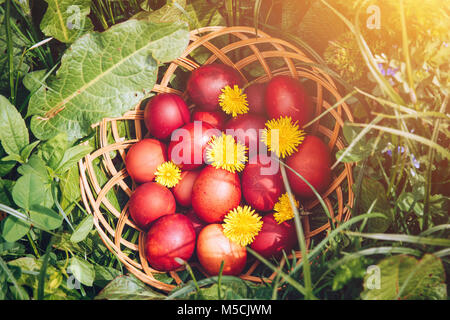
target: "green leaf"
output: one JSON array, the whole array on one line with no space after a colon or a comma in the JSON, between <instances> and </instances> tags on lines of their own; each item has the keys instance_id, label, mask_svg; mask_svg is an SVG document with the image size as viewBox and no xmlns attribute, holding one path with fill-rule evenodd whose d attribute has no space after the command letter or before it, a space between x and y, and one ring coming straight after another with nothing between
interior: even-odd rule
<instances>
[{"instance_id":1,"label":"green leaf","mask_svg":"<svg viewBox=\"0 0 450 320\"><path fill-rule=\"evenodd\" d=\"M124 275L116 278L107 285L95 298L97 300L150 300L163 299L166 297L159 293L152 290L142 282L133 276Z\"/></svg>"},{"instance_id":2,"label":"green leaf","mask_svg":"<svg viewBox=\"0 0 450 320\"><path fill-rule=\"evenodd\" d=\"M141 20L128 20L122 23L115 25L103 33L94 32L87 34L75 41L62 57L61 66L57 72L56 76L50 76L47 80L48 86L40 88L30 99L28 113L32 115L31 128L36 137L42 140L48 139L54 136L59 132L67 132L69 141L86 136L91 131L91 125L106 117L117 117L133 107L152 89L156 81L158 64L168 62L180 56L188 44L189 34L186 25L182 23L158 24L149 23Z\"/></svg>"},{"instance_id":3,"label":"green leaf","mask_svg":"<svg viewBox=\"0 0 450 320\"><path fill-rule=\"evenodd\" d=\"M17 181L12 190L12 196L15 203L20 207L26 210L30 210L33 205L48 204L48 197L49 185L45 185L42 178L35 174L31 173L21 176Z\"/></svg>"},{"instance_id":4,"label":"green leaf","mask_svg":"<svg viewBox=\"0 0 450 320\"><path fill-rule=\"evenodd\" d=\"M419 261L413 257L405 255L399 255L386 258L376 264L380 271L380 284L378 289L373 286L376 274L368 273L364 280L364 290L360 296L365 300L389 300L398 299L425 300L447 299L447 293L445 279L445 271L441 260L431 254L427 254Z\"/></svg>"},{"instance_id":5,"label":"green leaf","mask_svg":"<svg viewBox=\"0 0 450 320\"><path fill-rule=\"evenodd\" d=\"M50 139L46 141L40 146L39 151L40 156L46 163L51 169L56 169L62 158L65 152L70 146L66 132L61 132L56 135Z\"/></svg>"},{"instance_id":6,"label":"green leaf","mask_svg":"<svg viewBox=\"0 0 450 320\"><path fill-rule=\"evenodd\" d=\"M26 162L30 156L33 149L41 142L38 140L34 142L30 144L29 144L22 149L20 155L22 159L23 162Z\"/></svg>"},{"instance_id":7,"label":"green leaf","mask_svg":"<svg viewBox=\"0 0 450 320\"><path fill-rule=\"evenodd\" d=\"M81 283L87 286L92 286L95 278L95 273L94 266L90 263L85 260L79 258L74 256L69 260L68 272L72 273L75 278Z\"/></svg>"},{"instance_id":8,"label":"green leaf","mask_svg":"<svg viewBox=\"0 0 450 320\"><path fill-rule=\"evenodd\" d=\"M30 228L30 224L20 219L13 216L9 216L3 221L2 236L7 242L14 242L20 239L27 234Z\"/></svg>"},{"instance_id":9,"label":"green leaf","mask_svg":"<svg viewBox=\"0 0 450 320\"><path fill-rule=\"evenodd\" d=\"M40 25L42 31L45 35L53 37L64 43L71 43L88 31L94 29L91 20L87 17L90 12L90 8L91 0L44 0L49 4Z\"/></svg>"},{"instance_id":10,"label":"green leaf","mask_svg":"<svg viewBox=\"0 0 450 320\"><path fill-rule=\"evenodd\" d=\"M25 122L20 114L14 106L4 96L0 95L0 140L3 147L5 151L9 154L13 154L20 155L21 150L28 145L29 141L29 137L27 128Z\"/></svg>"},{"instance_id":11,"label":"green leaf","mask_svg":"<svg viewBox=\"0 0 450 320\"><path fill-rule=\"evenodd\" d=\"M140 19L144 19L147 21L154 23L175 22L183 19L183 12L186 5L186 0L175 0L169 1L163 6L159 9L154 11L149 8L147 1L147 5L142 8L146 11L141 11L136 14L133 18Z\"/></svg>"},{"instance_id":12,"label":"green leaf","mask_svg":"<svg viewBox=\"0 0 450 320\"><path fill-rule=\"evenodd\" d=\"M40 87L44 85L44 81L47 71L46 69L42 69L44 70L40 70L29 72L24 76L23 81L22 79L23 84L28 91L33 92L37 91Z\"/></svg>"},{"instance_id":13,"label":"green leaf","mask_svg":"<svg viewBox=\"0 0 450 320\"><path fill-rule=\"evenodd\" d=\"M13 0L22 10L25 15L31 15L31 10L29 2L29 0Z\"/></svg>"},{"instance_id":14,"label":"green leaf","mask_svg":"<svg viewBox=\"0 0 450 320\"><path fill-rule=\"evenodd\" d=\"M86 155L90 153L93 149L91 146L87 145L78 145L68 149L65 151L61 160L57 167L56 166L55 171L60 174L61 174L65 172L75 165L76 165L78 161Z\"/></svg>"},{"instance_id":15,"label":"green leaf","mask_svg":"<svg viewBox=\"0 0 450 320\"><path fill-rule=\"evenodd\" d=\"M117 270L111 267L106 267L98 264L94 264L95 276L95 283L99 285L102 284L102 287L106 286L108 282L112 281L115 278L121 275L121 273Z\"/></svg>"},{"instance_id":16,"label":"green leaf","mask_svg":"<svg viewBox=\"0 0 450 320\"><path fill-rule=\"evenodd\" d=\"M361 212L367 213L375 200L376 202L372 209L371 213L379 213L383 214L387 218L377 218L369 219L367 226L369 232L385 232L393 221L393 216L389 202L386 196L386 192L382 184L376 180L366 177L364 177L361 184L360 203Z\"/></svg>"},{"instance_id":17,"label":"green leaf","mask_svg":"<svg viewBox=\"0 0 450 320\"><path fill-rule=\"evenodd\" d=\"M20 166L17 170L20 174L25 175L32 174L36 175L41 178L43 182L48 182L52 180L49 176L46 164L43 159L40 158L37 154L33 154L29 159L27 163Z\"/></svg>"},{"instance_id":18,"label":"green leaf","mask_svg":"<svg viewBox=\"0 0 450 320\"><path fill-rule=\"evenodd\" d=\"M79 200L81 196L80 187L79 175L79 171L77 166L73 166L61 177L59 186L62 194L62 198L66 200L67 202L71 203Z\"/></svg>"},{"instance_id":19,"label":"green leaf","mask_svg":"<svg viewBox=\"0 0 450 320\"><path fill-rule=\"evenodd\" d=\"M30 216L32 220L37 222L43 227L47 228L47 230L53 230L58 228L61 226L63 219L59 214L50 208L45 207L40 205L32 205L30 212Z\"/></svg>"},{"instance_id":20,"label":"green leaf","mask_svg":"<svg viewBox=\"0 0 450 320\"><path fill-rule=\"evenodd\" d=\"M85 217L81 223L77 226L70 239L71 241L76 243L84 240L92 229L94 224L94 220L92 215L90 215Z\"/></svg>"},{"instance_id":21,"label":"green leaf","mask_svg":"<svg viewBox=\"0 0 450 320\"><path fill-rule=\"evenodd\" d=\"M0 203L9 206L13 205L12 204L11 199L12 201L10 194L13 186L15 182L10 180L2 179L0 179Z\"/></svg>"}]
</instances>

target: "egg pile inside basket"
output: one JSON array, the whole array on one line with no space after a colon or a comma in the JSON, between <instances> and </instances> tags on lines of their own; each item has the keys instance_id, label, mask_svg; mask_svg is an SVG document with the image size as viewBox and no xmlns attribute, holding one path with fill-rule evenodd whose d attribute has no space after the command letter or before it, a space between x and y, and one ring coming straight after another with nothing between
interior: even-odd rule
<instances>
[{"instance_id":1,"label":"egg pile inside basket","mask_svg":"<svg viewBox=\"0 0 450 320\"><path fill-rule=\"evenodd\" d=\"M295 254L297 263L301 258L294 224L292 203L301 215L302 225L308 247L312 238L330 228L329 219L311 186L320 194L334 223L345 221L350 217L349 208L353 201L351 164L334 165L336 152L345 147L341 135L344 122L353 120L346 103L331 107L342 99L332 79L300 50L289 43L248 27L209 27L192 31L190 44L181 57L164 67L152 95L120 118L104 119L97 125L99 148L79 161L82 199L86 210L94 216L95 225L104 243L137 278L158 289L169 291L186 279L184 260L200 275L208 276L220 273L237 276L250 281L271 281L275 275L247 251L248 247L283 267L285 263L283 249L289 259ZM286 180L292 193L290 198L286 188Z\"/></svg>"}]
</instances>

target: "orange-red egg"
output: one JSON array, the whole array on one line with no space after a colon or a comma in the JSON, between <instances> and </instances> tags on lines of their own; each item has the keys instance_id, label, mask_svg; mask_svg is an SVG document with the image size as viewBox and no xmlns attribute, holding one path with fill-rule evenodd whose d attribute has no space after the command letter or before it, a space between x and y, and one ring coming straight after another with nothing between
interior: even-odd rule
<instances>
[{"instance_id":1,"label":"orange-red egg","mask_svg":"<svg viewBox=\"0 0 450 320\"><path fill-rule=\"evenodd\" d=\"M294 121L298 121L299 128L301 128L312 119L313 111L311 100L302 84L298 79L285 75L279 75L272 78L267 85L265 93L265 102L267 113L270 119L288 116Z\"/></svg>"},{"instance_id":2,"label":"orange-red egg","mask_svg":"<svg viewBox=\"0 0 450 320\"><path fill-rule=\"evenodd\" d=\"M250 248L266 258L275 257L280 257L283 250L289 255L297 242L295 227L293 220L286 221L279 224L275 219L272 213L262 217L263 224L261 229L250 246Z\"/></svg>"},{"instance_id":3,"label":"orange-red egg","mask_svg":"<svg viewBox=\"0 0 450 320\"><path fill-rule=\"evenodd\" d=\"M192 203L192 191L194 183L199 174L200 174L201 170L194 170L190 171L183 171L181 174L181 179L176 186L172 188L173 194L178 204L185 207L190 207Z\"/></svg>"},{"instance_id":4,"label":"orange-red egg","mask_svg":"<svg viewBox=\"0 0 450 320\"><path fill-rule=\"evenodd\" d=\"M201 171L194 184L192 194L192 206L199 218L206 222L210 223L221 222L226 214L231 210L239 205L241 198L241 185L239 177L237 173L232 173L228 171L208 165Z\"/></svg>"},{"instance_id":5,"label":"orange-red egg","mask_svg":"<svg viewBox=\"0 0 450 320\"><path fill-rule=\"evenodd\" d=\"M302 144L298 147L298 151L290 156L286 160L286 164L305 179L320 193L325 192L331 181L331 158L328 146L319 138L313 135L307 135ZM300 197L305 198L309 198L314 196L312 189L299 177L295 173L288 169L286 169L287 177L293 192Z\"/></svg>"},{"instance_id":6,"label":"orange-red egg","mask_svg":"<svg viewBox=\"0 0 450 320\"><path fill-rule=\"evenodd\" d=\"M265 117L259 115L247 113L247 114L240 115L227 121L224 128L225 133L229 134L235 137L237 141L243 144L248 148L250 152L253 151L256 155L260 143L262 130L265 128L265 124L267 120Z\"/></svg>"},{"instance_id":7,"label":"orange-red egg","mask_svg":"<svg viewBox=\"0 0 450 320\"><path fill-rule=\"evenodd\" d=\"M263 115L266 113L265 104L265 92L267 83L253 83L244 90L245 95L246 93L249 110L249 112L258 114Z\"/></svg>"},{"instance_id":8,"label":"orange-red egg","mask_svg":"<svg viewBox=\"0 0 450 320\"><path fill-rule=\"evenodd\" d=\"M155 172L158 166L167 160L167 148L165 144L155 139L144 139L132 145L128 151L125 160L126 169L128 173L136 183L143 183L152 181L155 176Z\"/></svg>"},{"instance_id":9,"label":"orange-red egg","mask_svg":"<svg viewBox=\"0 0 450 320\"><path fill-rule=\"evenodd\" d=\"M263 212L272 210L279 197L284 193L284 186L279 168L279 163L275 160L267 155L261 154L250 158L249 161L244 170L241 176L243 196L247 203L255 209Z\"/></svg>"},{"instance_id":10,"label":"orange-red egg","mask_svg":"<svg viewBox=\"0 0 450 320\"><path fill-rule=\"evenodd\" d=\"M224 112L220 111L208 111L196 110L192 115L192 122L197 121L202 121L208 123L214 127L220 130L224 129L223 128L226 117Z\"/></svg>"},{"instance_id":11,"label":"orange-red egg","mask_svg":"<svg viewBox=\"0 0 450 320\"><path fill-rule=\"evenodd\" d=\"M170 271L182 266L176 261L176 257L186 261L190 259L195 249L196 237L194 229L191 222L185 215L179 213L164 216L156 220L149 230L145 238L145 251L146 257L151 267L161 271Z\"/></svg>"},{"instance_id":12,"label":"orange-red egg","mask_svg":"<svg viewBox=\"0 0 450 320\"><path fill-rule=\"evenodd\" d=\"M201 230L198 236L196 250L198 259L201 265L209 275L219 275L222 260L224 264L222 275L239 275L243 270L246 264L247 254L246 248L239 245L233 242L226 237L223 232L223 228L221 224L209 224Z\"/></svg>"},{"instance_id":13,"label":"orange-red egg","mask_svg":"<svg viewBox=\"0 0 450 320\"><path fill-rule=\"evenodd\" d=\"M140 229L147 230L152 222L164 215L175 213L176 207L176 203L174 197L169 189L155 182L148 182L137 187L133 192L128 203L129 207L129 213L132 219Z\"/></svg>"}]
</instances>

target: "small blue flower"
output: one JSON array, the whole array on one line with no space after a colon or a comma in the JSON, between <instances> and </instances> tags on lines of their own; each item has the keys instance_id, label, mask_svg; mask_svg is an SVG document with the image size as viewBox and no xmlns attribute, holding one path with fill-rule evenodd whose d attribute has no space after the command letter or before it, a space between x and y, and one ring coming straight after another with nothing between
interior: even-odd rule
<instances>
[{"instance_id":1,"label":"small blue flower","mask_svg":"<svg viewBox=\"0 0 450 320\"><path fill-rule=\"evenodd\" d=\"M415 157L412 153L411 155L411 160L414 167L418 169L420 168L420 163Z\"/></svg>"}]
</instances>

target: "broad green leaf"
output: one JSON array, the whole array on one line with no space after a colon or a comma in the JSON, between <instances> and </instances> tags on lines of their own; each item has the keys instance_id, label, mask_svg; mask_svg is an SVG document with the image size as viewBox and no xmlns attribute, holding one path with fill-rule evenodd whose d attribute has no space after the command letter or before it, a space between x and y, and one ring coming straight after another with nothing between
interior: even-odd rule
<instances>
[{"instance_id":1,"label":"broad green leaf","mask_svg":"<svg viewBox=\"0 0 450 320\"><path fill-rule=\"evenodd\" d=\"M43 85L44 85L44 79L48 70L44 69L43 70L39 70L30 72L25 75L22 81L24 86L28 91L33 92L37 90Z\"/></svg>"},{"instance_id":2,"label":"broad green leaf","mask_svg":"<svg viewBox=\"0 0 450 320\"><path fill-rule=\"evenodd\" d=\"M38 140L34 142L29 144L22 149L20 155L24 163L25 162L26 162L30 156L35 147L41 142Z\"/></svg>"},{"instance_id":3,"label":"broad green leaf","mask_svg":"<svg viewBox=\"0 0 450 320\"><path fill-rule=\"evenodd\" d=\"M17 170L20 174L24 175L33 174L39 176L44 182L46 181L50 181L50 178L47 169L46 164L37 154L33 154L29 159L28 162L20 166Z\"/></svg>"},{"instance_id":4,"label":"broad green leaf","mask_svg":"<svg viewBox=\"0 0 450 320\"><path fill-rule=\"evenodd\" d=\"M107 285L95 298L97 300L148 300L163 299L166 297L160 293L154 291L147 286L142 282L133 276L124 275L116 278Z\"/></svg>"},{"instance_id":5,"label":"broad green leaf","mask_svg":"<svg viewBox=\"0 0 450 320\"><path fill-rule=\"evenodd\" d=\"M10 180L2 179L0 179L0 203L5 205L10 206L12 205L11 191L13 186L15 182Z\"/></svg>"},{"instance_id":6,"label":"broad green leaf","mask_svg":"<svg viewBox=\"0 0 450 320\"><path fill-rule=\"evenodd\" d=\"M93 217L94 216L90 215L85 217L81 223L76 227L70 239L71 241L76 243L84 240L92 229L94 224Z\"/></svg>"},{"instance_id":7,"label":"broad green leaf","mask_svg":"<svg viewBox=\"0 0 450 320\"><path fill-rule=\"evenodd\" d=\"M49 197L49 192L50 186L43 181L42 178L35 174L31 173L21 176L17 181L12 190L12 196L15 204L22 208L26 210L30 210L33 205L47 205L51 204Z\"/></svg>"},{"instance_id":8,"label":"broad green leaf","mask_svg":"<svg viewBox=\"0 0 450 320\"><path fill-rule=\"evenodd\" d=\"M73 166L61 177L59 186L62 194L62 198L66 200L70 203L78 200L81 196L80 188L79 173L78 166Z\"/></svg>"},{"instance_id":9,"label":"broad green leaf","mask_svg":"<svg viewBox=\"0 0 450 320\"><path fill-rule=\"evenodd\" d=\"M361 212L366 213L371 207L373 202L376 201L376 202L371 212L374 213L380 213L384 215L387 219L381 218L377 218L369 219L367 224L369 232L385 232L393 221L393 216L389 202L386 196L386 192L382 184L375 180L370 178L364 177L361 184L360 202L361 208Z\"/></svg>"},{"instance_id":10,"label":"broad green leaf","mask_svg":"<svg viewBox=\"0 0 450 320\"><path fill-rule=\"evenodd\" d=\"M14 242L20 239L27 234L30 228L30 224L13 216L9 216L3 221L2 236L7 242Z\"/></svg>"},{"instance_id":11,"label":"broad green leaf","mask_svg":"<svg viewBox=\"0 0 450 320\"><path fill-rule=\"evenodd\" d=\"M55 170L58 173L63 173L70 169L72 166L76 165L78 161L93 150L92 146L86 145L78 145L68 149L64 152L63 156L60 162Z\"/></svg>"},{"instance_id":12,"label":"broad green leaf","mask_svg":"<svg viewBox=\"0 0 450 320\"><path fill-rule=\"evenodd\" d=\"M30 14L31 16L31 10L29 0L12 0L17 4L18 4L24 14L29 16Z\"/></svg>"},{"instance_id":13,"label":"broad green leaf","mask_svg":"<svg viewBox=\"0 0 450 320\"><path fill-rule=\"evenodd\" d=\"M98 284L105 284L102 286L106 286L108 282L112 281L115 278L121 275L120 271L117 270L111 267L106 267L98 264L94 264L95 276L95 283Z\"/></svg>"},{"instance_id":14,"label":"broad green leaf","mask_svg":"<svg viewBox=\"0 0 450 320\"><path fill-rule=\"evenodd\" d=\"M148 2L143 3L144 10L137 13L133 18L140 19L144 19L147 21L155 23L174 22L178 21L183 20L183 12L185 9L186 4L186 0L172 0L159 9L152 11L148 6Z\"/></svg>"},{"instance_id":15,"label":"broad green leaf","mask_svg":"<svg viewBox=\"0 0 450 320\"><path fill-rule=\"evenodd\" d=\"M0 140L3 147L6 152L10 154L20 155L21 150L28 145L29 141L29 137L27 128L25 122L20 114L14 106L5 97L0 95Z\"/></svg>"},{"instance_id":16,"label":"broad green leaf","mask_svg":"<svg viewBox=\"0 0 450 320\"><path fill-rule=\"evenodd\" d=\"M79 258L73 255L69 262L68 270L67 271L71 273L79 282L87 286L92 286L95 278L95 273L94 266L90 263L85 260Z\"/></svg>"},{"instance_id":17,"label":"broad green leaf","mask_svg":"<svg viewBox=\"0 0 450 320\"><path fill-rule=\"evenodd\" d=\"M71 43L74 41L86 32L93 29L92 21L87 17L90 12L90 8L91 0L44 0L49 4L40 25L42 31L45 35L53 37L62 42L67 43Z\"/></svg>"},{"instance_id":18,"label":"broad green leaf","mask_svg":"<svg viewBox=\"0 0 450 320\"><path fill-rule=\"evenodd\" d=\"M58 165L61 161L65 152L70 146L66 132L61 132L50 139L46 141L40 146L39 150L40 156L46 163L51 169L56 169Z\"/></svg>"},{"instance_id":19,"label":"broad green leaf","mask_svg":"<svg viewBox=\"0 0 450 320\"><path fill-rule=\"evenodd\" d=\"M185 23L155 24L139 20L128 20L122 23L115 25L103 33L93 32L85 35L74 42L61 59L61 66L57 72L56 76L50 76L47 80L48 87L41 87L30 99L28 114L33 116L31 122L31 128L36 137L41 140L46 140L61 132L67 132L70 141L87 135L91 129L91 125L106 117L117 117L135 106L155 84L157 75L158 64L168 62L180 56L188 44L189 36Z\"/></svg>"},{"instance_id":20,"label":"broad green leaf","mask_svg":"<svg viewBox=\"0 0 450 320\"><path fill-rule=\"evenodd\" d=\"M30 216L32 220L38 222L41 226L46 228L48 230L53 230L58 228L61 226L63 219L59 214L50 208L45 207L40 205L32 205L30 212Z\"/></svg>"},{"instance_id":21,"label":"broad green leaf","mask_svg":"<svg viewBox=\"0 0 450 320\"><path fill-rule=\"evenodd\" d=\"M438 258L430 254L426 254L421 260L405 255L398 255L386 258L378 263L379 273L375 272L366 274L364 281L364 290L360 296L365 300L390 300L397 299L426 300L447 299L447 293L445 279L445 273L442 261ZM379 287L376 286L377 276L379 276Z\"/></svg>"}]
</instances>

